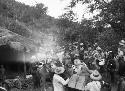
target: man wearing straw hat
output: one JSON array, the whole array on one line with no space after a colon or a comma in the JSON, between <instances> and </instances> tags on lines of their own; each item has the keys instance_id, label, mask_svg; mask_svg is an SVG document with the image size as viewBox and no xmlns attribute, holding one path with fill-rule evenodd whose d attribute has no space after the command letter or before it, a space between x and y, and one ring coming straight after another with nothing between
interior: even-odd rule
<instances>
[{"instance_id":1,"label":"man wearing straw hat","mask_svg":"<svg viewBox=\"0 0 125 91\"><path fill-rule=\"evenodd\" d=\"M119 43L119 47L121 51L122 50L125 54L125 40L121 40Z\"/></svg>"},{"instance_id":2,"label":"man wearing straw hat","mask_svg":"<svg viewBox=\"0 0 125 91\"><path fill-rule=\"evenodd\" d=\"M115 61L118 61L118 72L120 76L124 76L125 74L125 70L124 72L125 66L125 41L123 40L122 39L119 43L118 54L117 60Z\"/></svg>"},{"instance_id":3,"label":"man wearing straw hat","mask_svg":"<svg viewBox=\"0 0 125 91\"><path fill-rule=\"evenodd\" d=\"M93 72L90 76L90 77L93 81L88 83L85 87L85 91L100 91L101 89L101 83L102 82L98 81L102 79L102 77L98 71L97 70L93 71Z\"/></svg>"},{"instance_id":4,"label":"man wearing straw hat","mask_svg":"<svg viewBox=\"0 0 125 91\"><path fill-rule=\"evenodd\" d=\"M125 40L121 40L119 43L119 45L124 46L125 48Z\"/></svg>"}]
</instances>

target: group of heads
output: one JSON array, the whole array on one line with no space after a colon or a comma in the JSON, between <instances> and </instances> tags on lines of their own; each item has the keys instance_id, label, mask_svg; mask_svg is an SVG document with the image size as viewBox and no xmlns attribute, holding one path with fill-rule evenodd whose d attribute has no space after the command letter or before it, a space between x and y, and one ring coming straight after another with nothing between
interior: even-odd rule
<instances>
[{"instance_id":1,"label":"group of heads","mask_svg":"<svg viewBox=\"0 0 125 91\"><path fill-rule=\"evenodd\" d=\"M60 74L64 72L65 71L65 67L64 67L63 63L62 63L59 61L52 61L51 63L51 67L53 71L57 74ZM74 59L73 63L75 63L73 64L77 66L80 65L82 63L80 59L79 58L75 58L77 59Z\"/></svg>"},{"instance_id":2,"label":"group of heads","mask_svg":"<svg viewBox=\"0 0 125 91\"><path fill-rule=\"evenodd\" d=\"M92 73L91 75L90 73L90 78L93 80L101 80L102 78L102 77L98 70L94 70ZM76 66L81 64L81 60L80 59L76 59L75 58L74 63Z\"/></svg>"},{"instance_id":3,"label":"group of heads","mask_svg":"<svg viewBox=\"0 0 125 91\"><path fill-rule=\"evenodd\" d=\"M60 74L64 73L65 69L63 64L59 61L54 61L51 63L51 67L55 73L56 74ZM96 70L95 69L92 73L91 75L90 73L90 78L93 80L101 80L102 78L101 74ZM75 59L74 62L75 65L80 65L81 64L81 60L79 59Z\"/></svg>"}]
</instances>

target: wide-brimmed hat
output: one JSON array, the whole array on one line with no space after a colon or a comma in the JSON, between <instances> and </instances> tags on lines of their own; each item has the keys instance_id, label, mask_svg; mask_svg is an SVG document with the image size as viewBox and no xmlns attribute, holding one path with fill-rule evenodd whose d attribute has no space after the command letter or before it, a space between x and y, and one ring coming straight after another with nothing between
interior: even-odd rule
<instances>
[{"instance_id":1,"label":"wide-brimmed hat","mask_svg":"<svg viewBox=\"0 0 125 91\"><path fill-rule=\"evenodd\" d=\"M91 79L96 80L101 80L102 78L101 74L96 70L94 70L90 76Z\"/></svg>"},{"instance_id":2,"label":"wide-brimmed hat","mask_svg":"<svg viewBox=\"0 0 125 91\"><path fill-rule=\"evenodd\" d=\"M125 45L125 40L121 40L119 43L119 45L123 45L121 46Z\"/></svg>"},{"instance_id":3,"label":"wide-brimmed hat","mask_svg":"<svg viewBox=\"0 0 125 91\"><path fill-rule=\"evenodd\" d=\"M57 67L55 70L56 75L57 74L60 74L64 72L65 71L64 67Z\"/></svg>"}]
</instances>

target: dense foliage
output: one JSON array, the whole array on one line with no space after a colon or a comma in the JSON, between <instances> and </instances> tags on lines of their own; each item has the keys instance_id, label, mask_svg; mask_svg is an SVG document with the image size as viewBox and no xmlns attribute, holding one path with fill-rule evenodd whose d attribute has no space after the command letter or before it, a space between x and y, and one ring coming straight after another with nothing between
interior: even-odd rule
<instances>
[{"instance_id":1,"label":"dense foliage","mask_svg":"<svg viewBox=\"0 0 125 91\"><path fill-rule=\"evenodd\" d=\"M29 6L21 3L14 0L0 0L0 26L1 26L21 35L29 38L33 38L38 41L42 41L44 33L49 34L47 33L53 34L57 37L56 41L61 45L66 45L70 43L77 42L93 43L98 42L100 46L104 48L105 49L110 49L116 47L117 47L118 43L119 40L124 38L125 34L125 0L72 0L71 4L65 9L68 9L68 12L64 13L59 19L54 19L54 18L47 15L47 7L46 7L41 3L34 6ZM101 12L100 13L92 18L88 19L84 18L84 14L83 13L83 18L81 22L80 23L76 21L77 19L75 16L74 12L72 10L79 2L83 4L87 4L90 11L88 12L93 13L97 10ZM43 33L41 36L39 32Z\"/></svg>"},{"instance_id":2,"label":"dense foliage","mask_svg":"<svg viewBox=\"0 0 125 91\"><path fill-rule=\"evenodd\" d=\"M8 29L23 36L27 37L31 37L31 36L33 32L39 30L39 31L43 31L44 30L45 32L45 29L50 27L52 24L51 20L54 19L46 14L47 10L47 7L43 6L45 5L41 3L39 4L34 5L36 6L30 6L23 4L19 2L17 2L14 0L0 0L0 26ZM31 28L33 29L30 29Z\"/></svg>"},{"instance_id":3,"label":"dense foliage","mask_svg":"<svg viewBox=\"0 0 125 91\"><path fill-rule=\"evenodd\" d=\"M90 43L98 42L101 47L103 47L103 49L113 49L117 47L118 45L119 40L124 39L125 37L125 17L125 0L72 0L72 1L68 7L69 11L70 11L79 3L81 3L83 5L88 4L89 12L89 13L93 14L95 11L99 11L101 12L92 18L88 19L84 18L84 14L83 13L83 18L81 22L82 23L76 24L73 21L73 17L74 13L72 13L72 14L68 12L61 17L60 20L63 22L59 23L63 28L66 28L62 31L66 33L65 36L66 39L68 35L69 36L73 36L72 40L76 41L77 38L77 41L86 41ZM72 23L74 23L74 26L72 26ZM66 30L69 30L69 32L66 32ZM74 31L75 33L77 35L74 35ZM68 16L68 20L67 17L64 16ZM66 22L69 21L68 23ZM69 17L70 16L72 17Z\"/></svg>"}]
</instances>

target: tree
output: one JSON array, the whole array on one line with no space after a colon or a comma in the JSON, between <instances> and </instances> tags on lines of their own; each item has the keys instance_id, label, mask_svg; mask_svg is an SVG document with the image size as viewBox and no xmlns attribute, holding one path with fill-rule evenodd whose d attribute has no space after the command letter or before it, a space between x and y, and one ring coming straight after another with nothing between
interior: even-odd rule
<instances>
[{"instance_id":1,"label":"tree","mask_svg":"<svg viewBox=\"0 0 125 91\"><path fill-rule=\"evenodd\" d=\"M92 12L96 10L100 10L100 14L95 17L95 21L97 21L94 23L98 23L95 25L99 24L97 25L102 26L110 25L113 30L121 36L124 37L125 35L125 0L72 0L72 3L75 3L70 5L73 7L79 2L82 2L83 4L83 5L87 3L88 4L89 4L90 12Z\"/></svg>"},{"instance_id":2,"label":"tree","mask_svg":"<svg viewBox=\"0 0 125 91\"><path fill-rule=\"evenodd\" d=\"M73 43L74 41L78 41L79 39L79 30L78 32L79 23L74 21L75 19L75 13L74 15L73 11L70 11L66 13L61 16L60 17L58 21L57 22L57 26L59 27L60 31L59 32L59 36L61 41L64 41L64 44Z\"/></svg>"},{"instance_id":3,"label":"tree","mask_svg":"<svg viewBox=\"0 0 125 91\"><path fill-rule=\"evenodd\" d=\"M99 11L100 13L92 18L88 20L84 18L83 19L77 28L77 33L79 36L80 41L87 41L91 43L97 42L105 49L110 49L115 47L116 48L119 41L120 40L125 37L125 0L72 0L68 8L69 10L73 10L71 9L74 8L77 3L81 2L83 5L88 4L89 11L90 13L94 13L95 11ZM68 15L73 17L72 18L74 17L73 14L74 13L72 13ZM71 20L70 17L67 17L68 19ZM68 24L64 23L65 24L67 25ZM83 15L84 17L84 14Z\"/></svg>"}]
</instances>

